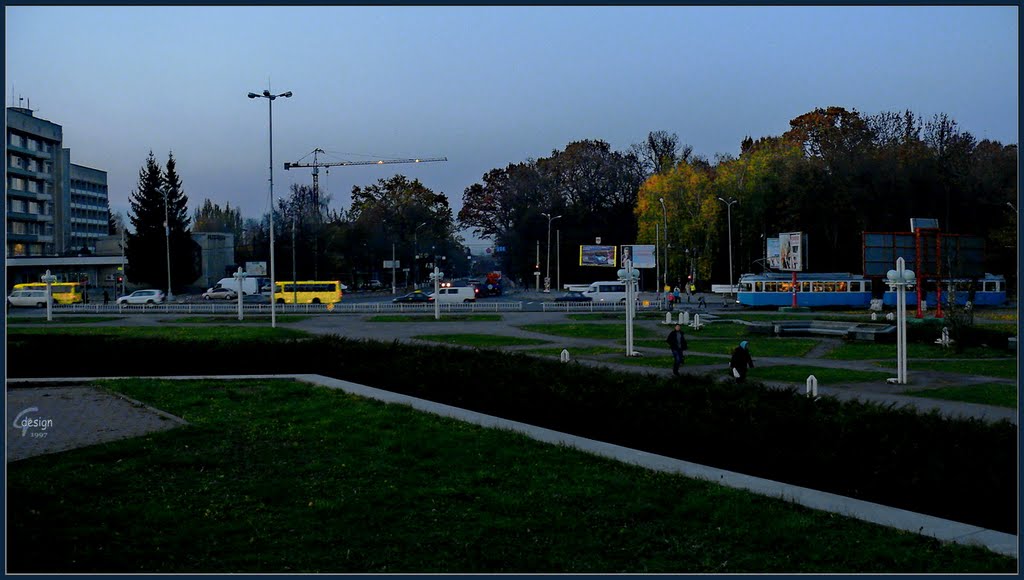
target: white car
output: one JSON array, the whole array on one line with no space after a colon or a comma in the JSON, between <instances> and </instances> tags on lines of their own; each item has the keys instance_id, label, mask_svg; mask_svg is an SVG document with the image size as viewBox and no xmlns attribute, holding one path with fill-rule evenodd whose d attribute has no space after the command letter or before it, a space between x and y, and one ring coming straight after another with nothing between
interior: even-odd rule
<instances>
[{"instance_id":1,"label":"white car","mask_svg":"<svg viewBox=\"0 0 1024 580\"><path fill-rule=\"evenodd\" d=\"M11 306L19 307L23 306L28 307L45 307L46 303L46 290L16 290L9 295L8 302ZM51 303L54 303L52 296L51 297Z\"/></svg>"},{"instance_id":2,"label":"white car","mask_svg":"<svg viewBox=\"0 0 1024 580\"><path fill-rule=\"evenodd\" d=\"M165 294L162 290L152 289L136 290L128 295L117 298L117 305L122 305L141 304L150 305L164 302L165 298Z\"/></svg>"}]
</instances>

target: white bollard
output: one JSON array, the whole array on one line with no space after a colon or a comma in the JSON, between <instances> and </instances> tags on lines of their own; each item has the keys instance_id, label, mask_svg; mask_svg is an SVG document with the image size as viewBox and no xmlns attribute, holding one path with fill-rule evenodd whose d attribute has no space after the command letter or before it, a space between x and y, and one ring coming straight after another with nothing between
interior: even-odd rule
<instances>
[{"instance_id":1,"label":"white bollard","mask_svg":"<svg viewBox=\"0 0 1024 580\"><path fill-rule=\"evenodd\" d=\"M677 320L678 321L677 323L681 325L687 323L684 321L686 317L686 311L681 311L683 312L679 312Z\"/></svg>"},{"instance_id":2,"label":"white bollard","mask_svg":"<svg viewBox=\"0 0 1024 580\"><path fill-rule=\"evenodd\" d=\"M672 324L671 319L671 313L666 311L664 324L666 325L670 325Z\"/></svg>"},{"instance_id":3,"label":"white bollard","mask_svg":"<svg viewBox=\"0 0 1024 580\"><path fill-rule=\"evenodd\" d=\"M699 330L703 325L700 321L700 315L701 314L698 313L694 314L694 315L692 324L690 326L695 330Z\"/></svg>"},{"instance_id":4,"label":"white bollard","mask_svg":"<svg viewBox=\"0 0 1024 580\"><path fill-rule=\"evenodd\" d=\"M810 374L806 381L806 394L817 398L817 389L818 383L816 377Z\"/></svg>"},{"instance_id":5,"label":"white bollard","mask_svg":"<svg viewBox=\"0 0 1024 580\"><path fill-rule=\"evenodd\" d=\"M893 312L890 312L886 314L886 320L889 321L893 321L895 318L895 316Z\"/></svg>"},{"instance_id":6,"label":"white bollard","mask_svg":"<svg viewBox=\"0 0 1024 580\"><path fill-rule=\"evenodd\" d=\"M564 348L561 352L560 357L560 361L564 363L570 362L570 354L568 350Z\"/></svg>"},{"instance_id":7,"label":"white bollard","mask_svg":"<svg viewBox=\"0 0 1024 580\"><path fill-rule=\"evenodd\" d=\"M690 318L689 311L684 311L680 316L680 324L682 324L689 325L690 321Z\"/></svg>"},{"instance_id":8,"label":"white bollard","mask_svg":"<svg viewBox=\"0 0 1024 580\"><path fill-rule=\"evenodd\" d=\"M877 319L877 314L876 312L872 312L871 315L871 319L872 321L876 321Z\"/></svg>"}]
</instances>

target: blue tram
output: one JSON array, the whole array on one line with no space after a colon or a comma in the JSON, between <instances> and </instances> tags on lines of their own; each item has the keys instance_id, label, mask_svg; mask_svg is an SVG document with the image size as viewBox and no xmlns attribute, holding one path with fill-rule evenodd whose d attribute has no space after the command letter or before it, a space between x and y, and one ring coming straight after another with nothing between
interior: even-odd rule
<instances>
[{"instance_id":1,"label":"blue tram","mask_svg":"<svg viewBox=\"0 0 1024 580\"><path fill-rule=\"evenodd\" d=\"M942 280L942 301L943 305L949 304L951 294L955 304L963 306L968 300L975 306L1001 306L1007 303L1006 283L1004 276L986 273L983 277L975 279L960 278ZM921 289L924 294L924 301L932 308L937 302L937 295L934 280L927 280ZM894 291L886 290L883 296L885 306L896 307L896 295ZM916 289L908 289L906 297L907 305L917 305L917 294Z\"/></svg>"},{"instance_id":2,"label":"blue tram","mask_svg":"<svg viewBox=\"0 0 1024 580\"><path fill-rule=\"evenodd\" d=\"M796 291L797 307L835 307L868 308L872 296L872 281L862 276L848 273L798 273ZM793 305L793 285L791 273L775 273L753 274L742 274L738 284L737 299L741 304L754 307L789 306Z\"/></svg>"},{"instance_id":3,"label":"blue tram","mask_svg":"<svg viewBox=\"0 0 1024 580\"><path fill-rule=\"evenodd\" d=\"M797 307L831 307L868 308L873 298L882 298L884 305L892 307L896 306L896 295L885 283L884 279L870 279L863 276L849 273L798 273L796 291ZM738 284L737 299L740 304L753 307L774 307L791 306L793 302L792 273L748 274L741 275ZM969 301L976 306L1002 306L1007 300L1005 277L986 273L981 279L947 279L942 281L942 303L949 304L951 291L956 304L962 305ZM935 280L926 280L922 288L925 302L932 306L936 304ZM907 289L907 305L917 305L916 289Z\"/></svg>"}]
</instances>

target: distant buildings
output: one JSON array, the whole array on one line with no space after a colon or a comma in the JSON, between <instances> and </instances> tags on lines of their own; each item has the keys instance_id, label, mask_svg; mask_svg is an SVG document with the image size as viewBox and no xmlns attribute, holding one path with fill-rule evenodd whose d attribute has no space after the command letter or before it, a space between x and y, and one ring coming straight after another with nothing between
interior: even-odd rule
<instances>
[{"instance_id":1,"label":"distant buildings","mask_svg":"<svg viewBox=\"0 0 1024 580\"><path fill-rule=\"evenodd\" d=\"M108 233L108 193L106 171L70 164L70 150L62 147L62 127L47 120L35 117L29 108L6 107L7 180L5 201L7 238L5 248L5 257L38 257L68 255L85 248L90 252L96 252L96 241Z\"/></svg>"}]
</instances>

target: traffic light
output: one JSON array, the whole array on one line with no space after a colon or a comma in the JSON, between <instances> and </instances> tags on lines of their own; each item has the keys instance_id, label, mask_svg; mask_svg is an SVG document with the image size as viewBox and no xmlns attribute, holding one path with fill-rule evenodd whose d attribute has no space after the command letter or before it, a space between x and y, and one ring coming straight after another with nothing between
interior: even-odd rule
<instances>
[{"instance_id":1,"label":"traffic light","mask_svg":"<svg viewBox=\"0 0 1024 580\"><path fill-rule=\"evenodd\" d=\"M117 283L123 283L123 278L122 276L118 276L117 279Z\"/></svg>"}]
</instances>

